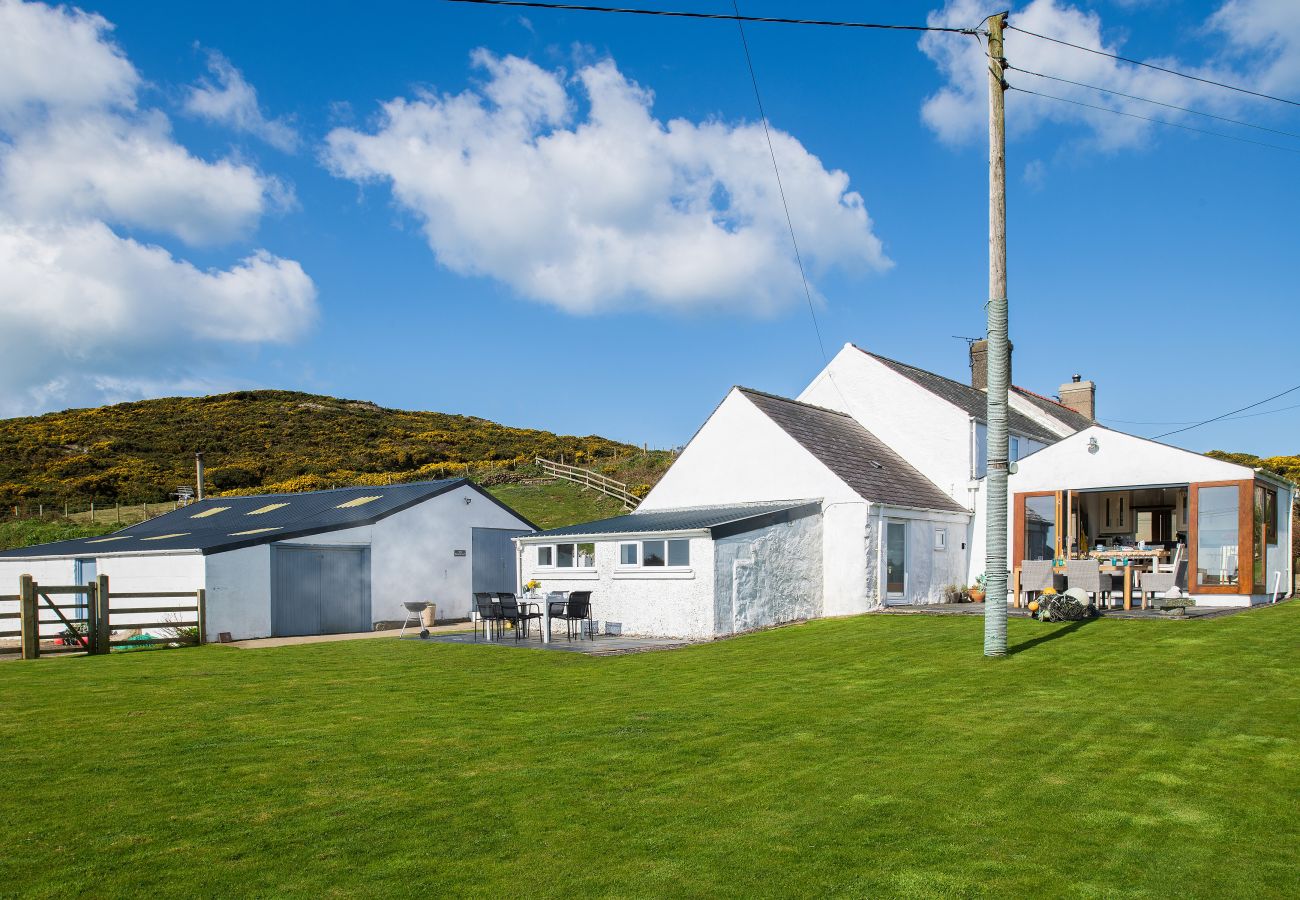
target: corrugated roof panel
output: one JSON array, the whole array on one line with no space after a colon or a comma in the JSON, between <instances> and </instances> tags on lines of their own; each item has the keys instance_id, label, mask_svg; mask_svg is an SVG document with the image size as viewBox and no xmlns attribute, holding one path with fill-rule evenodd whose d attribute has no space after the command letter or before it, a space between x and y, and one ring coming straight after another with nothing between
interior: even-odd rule
<instances>
[{"instance_id":1,"label":"corrugated roof panel","mask_svg":"<svg viewBox=\"0 0 1300 900\"><path fill-rule=\"evenodd\" d=\"M69 540L0 552L0 558L38 558L112 555L147 552L158 553L191 552L212 553L273 541L367 525L464 485L479 494L485 502L508 508L465 478L402 484L354 487L306 493L251 496L226 496L201 500L163 515L132 526L110 536ZM348 501L364 497L378 497L360 506L347 506ZM525 528L535 527L523 517L512 512ZM238 520L250 513L258 513L251 523ZM221 515L201 515L220 507Z\"/></svg>"},{"instance_id":2,"label":"corrugated roof panel","mask_svg":"<svg viewBox=\"0 0 1300 900\"><path fill-rule=\"evenodd\" d=\"M809 506L820 508L820 500L794 500L775 502L680 508L634 513L541 532L528 537L556 537L570 535L577 536L626 533L630 534L695 531L707 530L772 514Z\"/></svg>"}]
</instances>

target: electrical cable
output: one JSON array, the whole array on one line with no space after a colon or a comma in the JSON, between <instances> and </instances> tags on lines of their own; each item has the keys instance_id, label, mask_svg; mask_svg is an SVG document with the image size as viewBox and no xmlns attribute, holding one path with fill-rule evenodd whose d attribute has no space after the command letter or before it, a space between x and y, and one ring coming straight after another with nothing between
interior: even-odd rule
<instances>
[{"instance_id":1,"label":"electrical cable","mask_svg":"<svg viewBox=\"0 0 1300 900\"><path fill-rule=\"evenodd\" d=\"M1300 101L1270 95L1164 67L1151 63L1109 53L1105 51L1076 44L1063 40L1023 29L1008 23L1005 28L1040 39L1116 60L1148 68L1187 79L1294 106L1300 107Z\"/></svg>"}]
</instances>

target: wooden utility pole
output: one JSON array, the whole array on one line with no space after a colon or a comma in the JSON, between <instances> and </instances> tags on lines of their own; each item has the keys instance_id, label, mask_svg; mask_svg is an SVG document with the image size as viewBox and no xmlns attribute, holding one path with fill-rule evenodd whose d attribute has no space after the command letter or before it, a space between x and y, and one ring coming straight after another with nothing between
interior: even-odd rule
<instances>
[{"instance_id":1,"label":"wooden utility pole","mask_svg":"<svg viewBox=\"0 0 1300 900\"><path fill-rule=\"evenodd\" d=\"M1007 427L1009 367L1006 243L1005 115L1004 104L1006 87L1003 30L1008 15L1007 11L988 18L989 92L989 300L987 308L987 468L986 477L985 656L1006 656L1008 556L1007 551L1008 519L1007 487L1008 469L1008 432Z\"/></svg>"}]
</instances>

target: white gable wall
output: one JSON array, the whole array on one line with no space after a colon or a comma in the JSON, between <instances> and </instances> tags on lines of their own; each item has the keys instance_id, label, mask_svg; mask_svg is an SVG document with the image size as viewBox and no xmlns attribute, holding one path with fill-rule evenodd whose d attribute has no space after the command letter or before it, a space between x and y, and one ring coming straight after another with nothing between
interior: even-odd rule
<instances>
[{"instance_id":1,"label":"white gable wall","mask_svg":"<svg viewBox=\"0 0 1300 900\"><path fill-rule=\"evenodd\" d=\"M868 608L868 503L734 388L694 437L677 460L639 507L639 511L735 503L818 498L823 499L823 609L827 616L860 612Z\"/></svg>"},{"instance_id":2,"label":"white gable wall","mask_svg":"<svg viewBox=\"0 0 1300 900\"><path fill-rule=\"evenodd\" d=\"M848 343L798 397L801 401L846 412L893 449L963 507L971 504L969 485L972 468L971 419L966 413Z\"/></svg>"}]
</instances>

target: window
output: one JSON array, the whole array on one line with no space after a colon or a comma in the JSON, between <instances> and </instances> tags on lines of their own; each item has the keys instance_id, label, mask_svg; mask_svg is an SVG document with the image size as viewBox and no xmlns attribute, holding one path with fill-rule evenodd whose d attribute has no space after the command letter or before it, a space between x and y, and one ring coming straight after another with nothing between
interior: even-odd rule
<instances>
[{"instance_id":1,"label":"window","mask_svg":"<svg viewBox=\"0 0 1300 900\"><path fill-rule=\"evenodd\" d=\"M620 545L619 565L624 566L636 566L638 563L638 545L635 543L624 543Z\"/></svg>"},{"instance_id":2,"label":"window","mask_svg":"<svg viewBox=\"0 0 1300 900\"><path fill-rule=\"evenodd\" d=\"M1013 461L1020 459L1019 446L1019 438L1015 436L1009 436L1009 451L1008 458Z\"/></svg>"},{"instance_id":3,"label":"window","mask_svg":"<svg viewBox=\"0 0 1300 900\"><path fill-rule=\"evenodd\" d=\"M1197 583L1206 586L1235 586L1239 584L1239 535L1238 531L1240 492L1236 485L1197 488Z\"/></svg>"},{"instance_id":4,"label":"window","mask_svg":"<svg viewBox=\"0 0 1300 900\"><path fill-rule=\"evenodd\" d=\"M664 540L642 541L642 567L661 567L665 565L665 544Z\"/></svg>"},{"instance_id":5,"label":"window","mask_svg":"<svg viewBox=\"0 0 1300 900\"><path fill-rule=\"evenodd\" d=\"M560 544L556 545L556 559L555 566L563 568L571 568L574 566L575 550L575 544Z\"/></svg>"},{"instance_id":6,"label":"window","mask_svg":"<svg viewBox=\"0 0 1300 900\"><path fill-rule=\"evenodd\" d=\"M983 478L987 472L987 424L978 421L975 425L974 440L975 444L973 458L973 478ZM1008 461L1015 461L1022 458L1021 447L1025 448L1023 455L1027 455L1035 450L1040 449L1043 445L1018 436L1008 434Z\"/></svg>"},{"instance_id":7,"label":"window","mask_svg":"<svg viewBox=\"0 0 1300 900\"><path fill-rule=\"evenodd\" d=\"M540 567L549 567L554 565L553 547L547 546L539 546L537 549L537 565Z\"/></svg>"},{"instance_id":8,"label":"window","mask_svg":"<svg viewBox=\"0 0 1300 900\"><path fill-rule=\"evenodd\" d=\"M595 543L579 543L576 545L577 563L578 568L593 568L595 565Z\"/></svg>"},{"instance_id":9,"label":"window","mask_svg":"<svg viewBox=\"0 0 1300 900\"><path fill-rule=\"evenodd\" d=\"M945 551L947 546L947 533L945 528L936 528L934 534L933 547L935 551Z\"/></svg>"},{"instance_id":10,"label":"window","mask_svg":"<svg viewBox=\"0 0 1300 900\"><path fill-rule=\"evenodd\" d=\"M1263 526L1265 543L1269 545L1278 545L1278 515L1277 492L1267 488L1257 487L1257 491L1263 491Z\"/></svg>"},{"instance_id":11,"label":"window","mask_svg":"<svg viewBox=\"0 0 1300 900\"><path fill-rule=\"evenodd\" d=\"M676 539L667 541L667 564L670 566L688 566L690 563L689 546L689 540L685 539Z\"/></svg>"},{"instance_id":12,"label":"window","mask_svg":"<svg viewBox=\"0 0 1300 900\"><path fill-rule=\"evenodd\" d=\"M1055 558L1056 538L1056 495L1024 496L1024 537L1023 560L1051 560Z\"/></svg>"}]
</instances>

